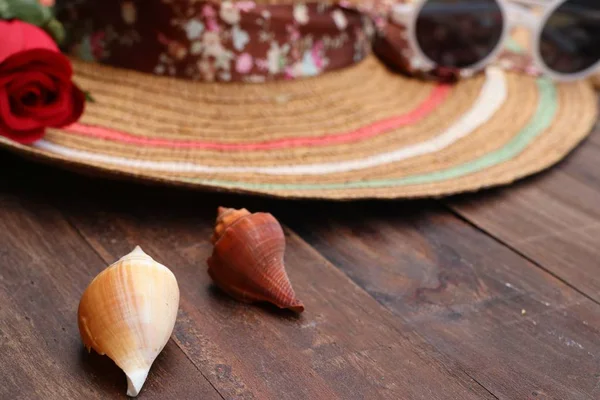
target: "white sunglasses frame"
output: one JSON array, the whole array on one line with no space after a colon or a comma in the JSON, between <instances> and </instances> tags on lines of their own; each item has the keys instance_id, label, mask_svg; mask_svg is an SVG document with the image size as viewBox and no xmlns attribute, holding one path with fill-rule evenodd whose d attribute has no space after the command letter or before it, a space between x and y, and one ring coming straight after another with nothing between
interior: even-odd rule
<instances>
[{"instance_id":1,"label":"white sunglasses frame","mask_svg":"<svg viewBox=\"0 0 600 400\"><path fill-rule=\"evenodd\" d=\"M540 0L495 0L499 7L504 21L502 34L495 48L486 58L471 66L459 70L462 77L468 77L483 69L497 58L503 49L509 34L514 27L524 27L533 39L532 45L529 50L532 56L534 65L541 73L557 81L572 81L586 78L600 69L600 59L593 65L581 72L565 74L551 69L544 63L540 51L540 42L542 31L549 18L556 9L569 0L550 0L546 1ZM425 55L417 41L416 34L416 22L420 12L428 0L416 0L415 2L397 4L392 7L391 18L395 24L405 27L407 35L406 39L411 51L410 61L413 69L425 71L430 71L439 65ZM543 8L543 14L536 14L527 8L533 6Z\"/></svg>"}]
</instances>

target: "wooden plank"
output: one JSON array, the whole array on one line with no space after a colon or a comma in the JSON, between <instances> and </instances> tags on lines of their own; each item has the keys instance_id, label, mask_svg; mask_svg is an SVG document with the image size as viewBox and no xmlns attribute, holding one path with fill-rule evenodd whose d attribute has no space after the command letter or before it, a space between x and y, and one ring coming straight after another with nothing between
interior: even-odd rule
<instances>
[{"instance_id":1,"label":"wooden plank","mask_svg":"<svg viewBox=\"0 0 600 400\"><path fill-rule=\"evenodd\" d=\"M303 210L302 216L291 212L283 220L299 234L381 303L405 320L439 350L458 361L464 370L496 396L503 399L591 399L600 397L598 385L598 362L600 358L600 310L599 306L488 236L436 207L434 202L391 202L317 206Z\"/></svg>"},{"instance_id":2,"label":"wooden plank","mask_svg":"<svg viewBox=\"0 0 600 400\"><path fill-rule=\"evenodd\" d=\"M476 226L515 249L596 301L600 302L600 171L597 164L600 159L600 146L588 141L560 166L538 177L527 180L511 187L476 196L464 196L447 202L448 206ZM600 136L600 131L593 136Z\"/></svg>"},{"instance_id":3,"label":"wooden plank","mask_svg":"<svg viewBox=\"0 0 600 400\"><path fill-rule=\"evenodd\" d=\"M450 399L493 398L484 388L456 367L455 363L432 348L406 324L393 316L290 231L286 230L288 245L286 256L288 271L297 293L306 306L306 312L297 318L286 312L279 312L270 307L250 306L233 301L213 287L207 274L205 262L212 250L209 240L216 208L223 197L178 196L152 191L129 199L92 196L78 203L82 207L65 209L69 219L108 263L138 244L146 251L172 268L178 278L182 292L181 313L175 332L176 341L225 398L286 399L356 399L371 398L394 399ZM165 198L172 206L166 207Z\"/></svg>"},{"instance_id":4,"label":"wooden plank","mask_svg":"<svg viewBox=\"0 0 600 400\"><path fill-rule=\"evenodd\" d=\"M94 276L107 266L57 211L44 204L42 197L31 203L25 196L16 197L8 193L4 184L0 191L0 399L38 399L125 398L126 382L123 372L107 357L87 353L80 340L77 323L77 307L82 292ZM163 399L168 398L175 399L192 398L221 399L218 394L174 342L170 341L154 364L142 393L144 398Z\"/></svg>"},{"instance_id":5,"label":"wooden plank","mask_svg":"<svg viewBox=\"0 0 600 400\"><path fill-rule=\"evenodd\" d=\"M592 142L596 144L596 145L600 145L600 119L597 123L594 131L590 136L588 140L588 142Z\"/></svg>"},{"instance_id":6,"label":"wooden plank","mask_svg":"<svg viewBox=\"0 0 600 400\"><path fill-rule=\"evenodd\" d=\"M587 185L590 189L600 190L600 171L598 167L598 158L600 155L600 128L590 139L590 140L586 142L570 157L560 166L560 171L561 171ZM593 138L597 138L597 142L590 141Z\"/></svg>"},{"instance_id":7,"label":"wooden plank","mask_svg":"<svg viewBox=\"0 0 600 400\"><path fill-rule=\"evenodd\" d=\"M426 393L429 399L456 398L490 398L474 381L457 371L449 371L453 363L441 357L406 326L395 320L374 301L300 241L288 232L288 268L298 294L307 307L307 313L298 318L268 308L242 305L229 299L211 286L204 263L210 252L207 239L210 232L209 220L188 217L172 226L165 218L146 224L143 217L128 220L122 215L111 219L110 233L106 234L106 219L86 216L77 217L76 223L92 245L108 258L113 259L130 247L141 242L146 251L168 260L179 279L183 295L180 318L175 333L178 342L188 355L226 398L241 396L260 399L297 398L323 399L382 398L420 398Z\"/></svg>"}]
</instances>

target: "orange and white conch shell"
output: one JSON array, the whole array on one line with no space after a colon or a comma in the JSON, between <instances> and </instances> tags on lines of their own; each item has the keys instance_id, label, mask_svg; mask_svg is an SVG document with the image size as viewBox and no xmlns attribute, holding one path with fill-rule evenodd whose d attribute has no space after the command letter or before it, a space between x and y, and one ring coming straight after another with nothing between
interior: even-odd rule
<instances>
[{"instance_id":1,"label":"orange and white conch shell","mask_svg":"<svg viewBox=\"0 0 600 400\"><path fill-rule=\"evenodd\" d=\"M79 305L78 314L79 329L84 344L89 352L92 348L98 353L109 357L126 373L128 386L127 392L128 396L137 396L145 381L152 364L167 343L173 330L179 306L179 288L174 274L166 267L155 261L138 246L129 254L123 257L96 276L84 292Z\"/></svg>"},{"instance_id":2,"label":"orange and white conch shell","mask_svg":"<svg viewBox=\"0 0 600 400\"><path fill-rule=\"evenodd\" d=\"M297 299L286 272L283 261L285 246L285 237L279 222L269 213L250 213L245 209L237 210L220 207L213 235L211 240L214 245L212 256L208 260L208 272L217 286L236 299L246 303L259 302L269 302L281 308L289 309L297 313L304 312L304 305Z\"/></svg>"}]
</instances>

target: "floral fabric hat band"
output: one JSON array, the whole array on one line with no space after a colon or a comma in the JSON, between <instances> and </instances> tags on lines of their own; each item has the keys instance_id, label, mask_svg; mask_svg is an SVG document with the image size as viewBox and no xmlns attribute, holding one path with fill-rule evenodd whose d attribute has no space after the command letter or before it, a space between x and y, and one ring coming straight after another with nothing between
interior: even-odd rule
<instances>
[{"instance_id":1,"label":"floral fabric hat band","mask_svg":"<svg viewBox=\"0 0 600 400\"><path fill-rule=\"evenodd\" d=\"M214 3L206 2L178 2L163 0L146 2L143 7L136 7L132 1L71 1L58 11L68 33L67 51L85 60L143 72L211 82L215 81L226 82L230 81L257 82L315 76L327 71L348 67L362 60L369 54L374 31L372 19L357 10L333 4L257 4L251 1Z\"/></svg>"},{"instance_id":2,"label":"floral fabric hat band","mask_svg":"<svg viewBox=\"0 0 600 400\"><path fill-rule=\"evenodd\" d=\"M411 63L417 59L408 46L406 27L395 23L392 14L393 8L406 0L367 2L357 5L342 1L334 3L263 4L252 1L223 2L155 0L145 2L142 7L132 0L118 1L66 0L58 4L58 17L64 23L67 33L66 49L70 53L85 60L142 72L208 82L260 82L308 77L351 66L361 61L374 49L379 58L398 70L423 77L456 79L465 71L445 68L429 68L421 70ZM535 74L530 58L525 55L515 58L514 52L501 57L502 67Z\"/></svg>"}]
</instances>

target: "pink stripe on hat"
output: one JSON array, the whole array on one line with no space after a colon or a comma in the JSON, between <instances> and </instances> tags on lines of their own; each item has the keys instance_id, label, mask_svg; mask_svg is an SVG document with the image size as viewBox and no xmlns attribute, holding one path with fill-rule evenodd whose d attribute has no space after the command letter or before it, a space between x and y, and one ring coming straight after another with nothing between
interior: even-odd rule
<instances>
[{"instance_id":1,"label":"pink stripe on hat","mask_svg":"<svg viewBox=\"0 0 600 400\"><path fill-rule=\"evenodd\" d=\"M327 135L319 137L299 137L273 140L253 143L228 143L197 140L183 140L160 138L143 137L108 128L75 123L64 129L68 132L79 135L129 144L151 147L238 151L271 150L306 146L307 147L323 146L355 142L370 138L404 126L415 124L433 112L448 96L451 90L450 85L438 85L432 91L427 99L409 112L401 115L385 119L351 131Z\"/></svg>"}]
</instances>

